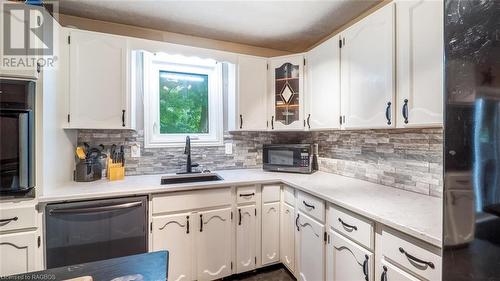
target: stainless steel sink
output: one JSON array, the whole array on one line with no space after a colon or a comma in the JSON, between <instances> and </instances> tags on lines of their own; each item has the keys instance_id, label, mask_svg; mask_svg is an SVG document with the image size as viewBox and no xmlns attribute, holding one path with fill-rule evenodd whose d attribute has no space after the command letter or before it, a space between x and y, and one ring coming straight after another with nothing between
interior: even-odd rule
<instances>
[{"instance_id":1,"label":"stainless steel sink","mask_svg":"<svg viewBox=\"0 0 500 281\"><path fill-rule=\"evenodd\" d=\"M170 184L191 183L198 182L217 181L222 180L224 179L217 174L215 173L191 173L189 174L179 174L167 176L163 176L161 179L161 184L164 185Z\"/></svg>"}]
</instances>

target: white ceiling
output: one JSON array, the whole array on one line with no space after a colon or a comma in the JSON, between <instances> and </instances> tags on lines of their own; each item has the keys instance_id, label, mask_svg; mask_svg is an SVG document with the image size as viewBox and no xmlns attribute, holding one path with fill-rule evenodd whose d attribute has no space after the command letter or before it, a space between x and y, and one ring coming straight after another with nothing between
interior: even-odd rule
<instances>
[{"instance_id":1,"label":"white ceiling","mask_svg":"<svg viewBox=\"0 0 500 281\"><path fill-rule=\"evenodd\" d=\"M130 0L126 1L110 0L60 0L59 4L60 12L64 14L173 32L202 37L294 52L303 51L331 33L350 20L381 1L379 0L341 0L307 1L206 1Z\"/></svg>"}]
</instances>

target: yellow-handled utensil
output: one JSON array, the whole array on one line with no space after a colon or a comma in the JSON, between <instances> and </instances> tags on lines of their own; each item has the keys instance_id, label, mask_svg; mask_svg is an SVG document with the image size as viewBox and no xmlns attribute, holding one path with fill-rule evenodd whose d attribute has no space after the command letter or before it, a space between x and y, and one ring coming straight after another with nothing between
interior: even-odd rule
<instances>
[{"instance_id":1,"label":"yellow-handled utensil","mask_svg":"<svg viewBox=\"0 0 500 281\"><path fill-rule=\"evenodd\" d=\"M86 155L84 150L83 147L79 146L76 149L76 154L78 158L82 160L85 159L86 159Z\"/></svg>"}]
</instances>

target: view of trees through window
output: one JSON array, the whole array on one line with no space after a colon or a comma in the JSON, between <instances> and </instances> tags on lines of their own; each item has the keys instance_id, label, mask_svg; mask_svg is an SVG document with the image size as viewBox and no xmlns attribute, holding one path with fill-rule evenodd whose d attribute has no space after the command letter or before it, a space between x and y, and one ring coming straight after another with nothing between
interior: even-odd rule
<instances>
[{"instance_id":1,"label":"view of trees through window","mask_svg":"<svg viewBox=\"0 0 500 281\"><path fill-rule=\"evenodd\" d=\"M165 71L160 71L159 87L160 87L159 97L160 101L160 134L183 134L187 133L194 134L205 134L209 132L208 103L208 75L192 73L185 73Z\"/></svg>"}]
</instances>

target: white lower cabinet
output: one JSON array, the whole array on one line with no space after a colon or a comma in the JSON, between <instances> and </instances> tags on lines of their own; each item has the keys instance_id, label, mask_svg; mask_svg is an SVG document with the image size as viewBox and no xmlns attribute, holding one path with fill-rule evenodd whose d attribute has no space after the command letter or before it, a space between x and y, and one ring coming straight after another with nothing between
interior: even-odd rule
<instances>
[{"instance_id":1,"label":"white lower cabinet","mask_svg":"<svg viewBox=\"0 0 500 281\"><path fill-rule=\"evenodd\" d=\"M358 214L328 203L325 210L325 202L312 195L277 186L264 186L261 193L258 186L246 186L235 188L225 188L158 195L152 197L152 230L151 251L169 250L169 280L217 280L233 274L251 271L257 268L282 262L299 281L370 281L374 280L393 281L441 280L441 249L372 221ZM36 270L34 255L36 251L36 231L27 231L22 233L0 234L0 276L10 274Z\"/></svg>"},{"instance_id":2,"label":"white lower cabinet","mask_svg":"<svg viewBox=\"0 0 500 281\"><path fill-rule=\"evenodd\" d=\"M37 243L36 245L37 238L37 232L34 231L27 232L4 234L0 235L0 276L10 275L29 272L37 270L35 262Z\"/></svg>"},{"instance_id":3,"label":"white lower cabinet","mask_svg":"<svg viewBox=\"0 0 500 281\"><path fill-rule=\"evenodd\" d=\"M295 226L294 224L295 220L294 211L294 207L286 203L282 203L280 225L281 223L280 238L280 248L281 260L284 265L290 270L293 274L295 270Z\"/></svg>"},{"instance_id":4,"label":"white lower cabinet","mask_svg":"<svg viewBox=\"0 0 500 281\"><path fill-rule=\"evenodd\" d=\"M151 224L151 251L169 250L169 265L168 280L213 280L222 278L232 274L234 233L231 203L231 188L221 188L208 190L181 192L177 193L154 195L151 200L152 219Z\"/></svg>"},{"instance_id":5,"label":"white lower cabinet","mask_svg":"<svg viewBox=\"0 0 500 281\"><path fill-rule=\"evenodd\" d=\"M246 206L238 207L237 212L236 239L236 269L237 273L240 273L252 270L256 268L256 247L257 226L256 205Z\"/></svg>"},{"instance_id":6,"label":"white lower cabinet","mask_svg":"<svg viewBox=\"0 0 500 281\"><path fill-rule=\"evenodd\" d=\"M153 231L152 243L153 251L165 250L169 250L169 267L168 276L169 280L177 281L186 280L193 280L192 274L193 262L192 256L193 246L193 234L192 221L193 215L190 213L184 213L180 214L170 215L165 216L155 217L152 219Z\"/></svg>"},{"instance_id":7,"label":"white lower cabinet","mask_svg":"<svg viewBox=\"0 0 500 281\"><path fill-rule=\"evenodd\" d=\"M378 280L385 281L418 281L421 280L417 278L402 270L388 262L384 260L381 262L380 277L376 279Z\"/></svg>"},{"instance_id":8,"label":"white lower cabinet","mask_svg":"<svg viewBox=\"0 0 500 281\"><path fill-rule=\"evenodd\" d=\"M196 237L196 241L195 245L196 249L197 265L197 280L212 280L222 278L232 274L231 265L232 260L231 257L231 208L222 209L205 211L198 213L198 223L199 228Z\"/></svg>"},{"instance_id":9,"label":"white lower cabinet","mask_svg":"<svg viewBox=\"0 0 500 281\"><path fill-rule=\"evenodd\" d=\"M300 212L296 216L297 234L299 248L298 259L299 265L298 279L302 281L313 281L324 280L324 269L325 261L324 256L325 249L324 234L325 228L324 224L318 222L304 214Z\"/></svg>"},{"instance_id":10,"label":"white lower cabinet","mask_svg":"<svg viewBox=\"0 0 500 281\"><path fill-rule=\"evenodd\" d=\"M374 264L373 257L373 253L360 246L332 230L329 230L330 242L328 245L327 274L327 280L340 281L363 280L368 281L373 280L373 270Z\"/></svg>"},{"instance_id":11,"label":"white lower cabinet","mask_svg":"<svg viewBox=\"0 0 500 281\"><path fill-rule=\"evenodd\" d=\"M280 202L275 202L273 203L266 203L262 205L262 265L265 265L274 263L279 262L280 258L279 250L280 246Z\"/></svg>"}]
</instances>

